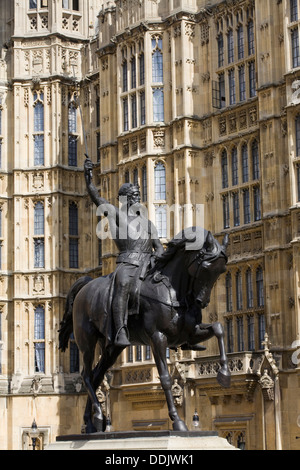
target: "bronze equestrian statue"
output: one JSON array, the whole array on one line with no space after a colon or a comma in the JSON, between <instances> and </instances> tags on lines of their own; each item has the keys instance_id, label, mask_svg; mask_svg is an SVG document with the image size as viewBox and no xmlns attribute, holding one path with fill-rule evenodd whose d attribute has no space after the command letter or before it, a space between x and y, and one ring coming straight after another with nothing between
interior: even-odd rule
<instances>
[{"instance_id":1,"label":"bronze equestrian statue","mask_svg":"<svg viewBox=\"0 0 300 470\"><path fill-rule=\"evenodd\" d=\"M169 374L166 356L166 348L203 349L202 342L216 336L218 341L220 353L220 364L217 376L218 382L225 387L230 387L230 373L224 343L224 332L221 323L203 324L201 310L208 305L212 288L219 276L226 271L228 236L224 237L222 245L205 229L198 227L186 229L169 242L164 252L158 239L149 235L153 232L148 221L145 217L141 223L149 236L144 235L143 242L130 248L130 240L124 246L118 239L115 244L125 251L124 258L120 258L121 269L132 274L132 279L127 283L124 297L119 304L114 297L118 292L118 277L115 272L107 276L97 278L83 277L75 282L68 293L64 315L59 333L59 347L62 351L66 350L72 331L77 345L83 356L83 368L82 375L88 395L84 418L87 433L104 431L104 418L96 394L106 372L115 362L128 343L135 345L150 345L152 350L162 386L166 397L170 419L173 423L173 429L179 431L188 431L185 423L180 419L175 406L171 390L172 382ZM127 266L128 256L134 253L133 260L138 255L146 261L141 264L134 264L132 270ZM88 172L92 169L87 161L85 168L86 179L90 195L93 190ZM93 370L95 349L98 343L102 352L100 360ZM127 333L122 338L125 344L118 344L118 333L126 326ZM95 193L91 197L97 205L107 203ZM156 259L151 263L151 257L156 251ZM122 209L117 213L122 217ZM122 318L122 326L117 321ZM136 275L142 278L137 282ZM114 318L117 310L118 316Z\"/></svg>"}]
</instances>

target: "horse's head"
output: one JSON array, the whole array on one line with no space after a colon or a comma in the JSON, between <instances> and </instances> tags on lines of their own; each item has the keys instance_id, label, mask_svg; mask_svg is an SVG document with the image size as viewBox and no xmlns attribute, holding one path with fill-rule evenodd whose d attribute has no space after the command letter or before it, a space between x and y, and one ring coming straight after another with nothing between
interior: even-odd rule
<instances>
[{"instance_id":1,"label":"horse's head","mask_svg":"<svg viewBox=\"0 0 300 470\"><path fill-rule=\"evenodd\" d=\"M159 258L155 268L169 277L173 286L177 286L177 290L185 297L188 293L192 295L192 299L197 303L200 308L204 308L209 304L212 287L222 272L226 271L225 267L227 262L226 250L228 243L228 235L225 236L221 246L211 233L200 227L192 227L183 230L168 243L166 251Z\"/></svg>"},{"instance_id":2,"label":"horse's head","mask_svg":"<svg viewBox=\"0 0 300 470\"><path fill-rule=\"evenodd\" d=\"M188 273L191 278L192 293L199 307L204 308L209 304L210 300L211 291L219 276L226 271L227 256L226 255L226 249L228 245L228 234L224 237L222 245L220 245L210 232L205 232L206 237L204 242L202 248L197 251L191 250L188 259Z\"/></svg>"}]
</instances>

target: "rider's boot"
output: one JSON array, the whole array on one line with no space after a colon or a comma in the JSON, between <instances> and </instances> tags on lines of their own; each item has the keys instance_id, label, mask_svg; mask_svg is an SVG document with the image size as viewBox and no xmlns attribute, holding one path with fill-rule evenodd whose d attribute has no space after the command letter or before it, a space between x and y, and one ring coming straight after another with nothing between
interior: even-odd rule
<instances>
[{"instance_id":1,"label":"rider's boot","mask_svg":"<svg viewBox=\"0 0 300 470\"><path fill-rule=\"evenodd\" d=\"M114 320L116 331L115 339L114 344L117 346L125 347L130 346L130 343L128 337L128 331L126 323L126 319L123 320L122 316L117 314L119 312L115 312L114 316Z\"/></svg>"}]
</instances>

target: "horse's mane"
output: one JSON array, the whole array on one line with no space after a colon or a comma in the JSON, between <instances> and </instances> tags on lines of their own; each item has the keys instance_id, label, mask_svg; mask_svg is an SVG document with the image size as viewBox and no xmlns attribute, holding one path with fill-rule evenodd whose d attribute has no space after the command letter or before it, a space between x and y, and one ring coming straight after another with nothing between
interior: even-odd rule
<instances>
[{"instance_id":1,"label":"horse's mane","mask_svg":"<svg viewBox=\"0 0 300 470\"><path fill-rule=\"evenodd\" d=\"M184 250L189 249L187 250L199 251L203 249L206 239L208 231L202 228L198 227L192 227L183 230L171 240L167 244L166 250L160 255L157 259L156 267L160 268L164 266L168 261L172 259L177 252L184 249Z\"/></svg>"}]
</instances>

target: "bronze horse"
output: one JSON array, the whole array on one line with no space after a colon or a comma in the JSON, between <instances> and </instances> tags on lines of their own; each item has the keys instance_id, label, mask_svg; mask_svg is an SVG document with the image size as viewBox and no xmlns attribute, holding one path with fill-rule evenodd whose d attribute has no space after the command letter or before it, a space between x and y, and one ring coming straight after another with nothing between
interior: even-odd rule
<instances>
[{"instance_id":1,"label":"bronze horse","mask_svg":"<svg viewBox=\"0 0 300 470\"><path fill-rule=\"evenodd\" d=\"M201 310L208 305L212 288L220 274L226 271L228 236L224 238L222 246L207 230L192 227L170 241L164 254L158 259L141 284L137 305L135 293L129 301L129 310L136 309L128 318L128 330L131 344L150 345L154 356L162 387L165 393L169 414L173 424L173 429L179 431L188 431L185 424L179 417L173 399L171 389L171 380L168 370L166 355L166 347L201 350L206 348L198 344L215 336L218 341L220 353L220 367L217 377L219 384L225 387L230 387L230 374L224 344L224 333L222 325L218 322L203 325ZM75 282L68 293L65 312L59 333L59 347L63 352L67 348L70 335L74 332L75 341L83 356L83 368L82 375L88 394L88 398L84 418L87 433L103 431L103 415L95 392L101 383L107 370L112 366L124 348L113 344L113 332L109 314L110 304L109 294L111 290L113 274L93 279L84 276ZM100 343L102 353L99 361L93 370L96 343Z\"/></svg>"}]
</instances>

